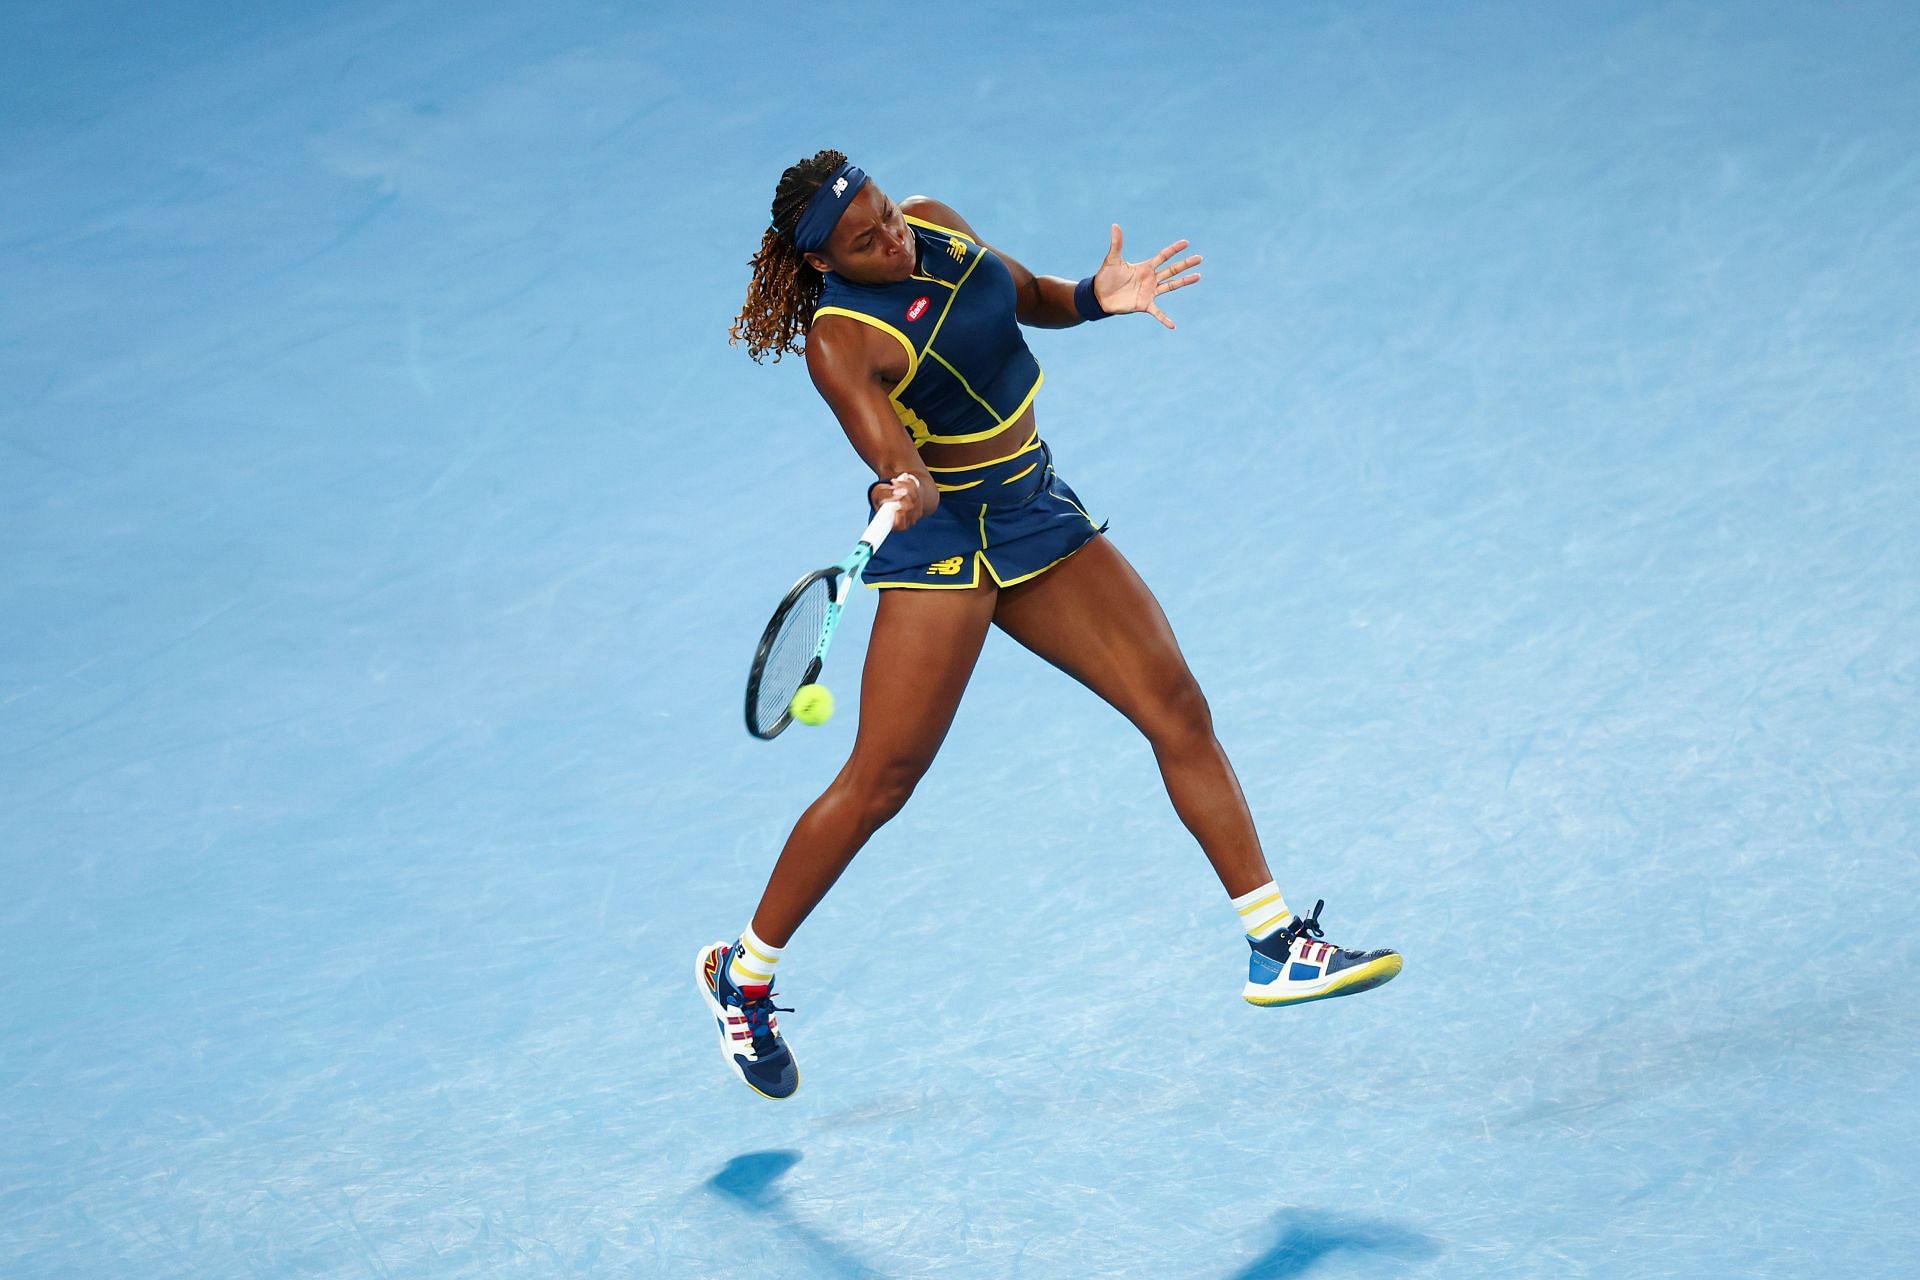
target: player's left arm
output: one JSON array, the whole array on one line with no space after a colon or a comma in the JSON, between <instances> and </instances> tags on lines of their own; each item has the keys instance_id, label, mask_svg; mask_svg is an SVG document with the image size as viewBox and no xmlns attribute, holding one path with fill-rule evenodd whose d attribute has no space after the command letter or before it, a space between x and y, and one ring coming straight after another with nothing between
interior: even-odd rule
<instances>
[{"instance_id":1,"label":"player's left arm","mask_svg":"<svg viewBox=\"0 0 1920 1280\"><path fill-rule=\"evenodd\" d=\"M1174 242L1146 261L1128 264L1122 254L1122 228L1112 225L1109 251L1092 278L1093 296L1107 315L1147 312L1171 330L1175 325L1156 305L1159 296L1199 281L1198 273L1184 274L1203 260L1194 254L1175 264L1169 261L1190 244L1185 239ZM952 208L926 196L913 196L901 202L902 212L962 232L995 254L1011 273L1017 292L1016 314L1020 323L1033 327L1064 328L1084 322L1075 299L1076 282L1057 277L1035 275L1007 253L988 243Z\"/></svg>"}]
</instances>

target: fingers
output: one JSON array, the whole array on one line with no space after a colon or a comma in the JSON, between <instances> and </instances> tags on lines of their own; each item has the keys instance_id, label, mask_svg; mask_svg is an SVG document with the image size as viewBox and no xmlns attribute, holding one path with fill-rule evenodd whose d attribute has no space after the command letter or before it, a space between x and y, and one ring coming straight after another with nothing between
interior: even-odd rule
<instances>
[{"instance_id":1,"label":"fingers","mask_svg":"<svg viewBox=\"0 0 1920 1280\"><path fill-rule=\"evenodd\" d=\"M1157 272L1157 279L1161 281L1167 280L1200 264L1203 260L1200 255L1193 255L1179 263L1160 268Z\"/></svg>"},{"instance_id":2,"label":"fingers","mask_svg":"<svg viewBox=\"0 0 1920 1280\"><path fill-rule=\"evenodd\" d=\"M1122 291L1128 296L1125 302L1119 297L1101 297L1101 303L1112 315L1134 311L1144 311L1170 330L1177 327L1149 298L1143 306L1134 305L1133 299L1146 290L1147 280L1151 280L1153 297L1198 283L1202 276L1191 270L1203 261L1202 255L1192 254L1176 263L1169 264L1175 255L1190 247L1191 241L1185 238L1172 242L1144 263L1129 264L1124 260L1122 228L1117 224L1111 224L1108 256L1102 265L1102 272L1117 265L1126 271L1126 283Z\"/></svg>"},{"instance_id":3,"label":"fingers","mask_svg":"<svg viewBox=\"0 0 1920 1280\"><path fill-rule=\"evenodd\" d=\"M1150 264L1156 271L1169 259L1175 254L1190 246L1190 240L1183 239L1177 241L1163 249L1150 260ZM1196 257L1194 261L1199 261Z\"/></svg>"},{"instance_id":4,"label":"fingers","mask_svg":"<svg viewBox=\"0 0 1920 1280\"><path fill-rule=\"evenodd\" d=\"M920 483L917 476L909 472L893 477L889 499L899 504L894 517L894 531L902 531L914 523L920 513Z\"/></svg>"}]
</instances>

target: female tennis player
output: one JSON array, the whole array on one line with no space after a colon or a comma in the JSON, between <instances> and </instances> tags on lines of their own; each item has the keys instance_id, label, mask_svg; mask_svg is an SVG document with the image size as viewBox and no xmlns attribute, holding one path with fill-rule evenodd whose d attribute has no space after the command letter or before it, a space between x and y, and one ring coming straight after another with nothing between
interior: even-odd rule
<instances>
[{"instance_id":1,"label":"female tennis player","mask_svg":"<svg viewBox=\"0 0 1920 1280\"><path fill-rule=\"evenodd\" d=\"M958 212L926 196L894 201L837 151L824 151L787 169L778 184L744 307L730 332L755 358L803 352L812 381L877 479L868 489L869 510L888 499L900 504L894 528L864 575L880 592L863 678L860 721L849 760L793 828L748 927L737 939L701 949L696 976L733 1072L765 1097L788 1098L799 1085L798 1065L774 1018L772 982L785 946L868 839L903 807L941 745L991 625L1105 698L1146 736L1177 814L1203 849L1239 914L1251 951L1244 999L1259 1006L1289 1005L1365 991L1396 976L1402 960L1393 950L1351 951L1320 941L1319 910L1296 917L1275 885L1234 772L1214 734L1209 710L1157 601L1062 477L1037 429L1034 403L1043 376L1018 327L1064 328L1123 314L1145 314L1173 330L1159 300L1200 280L1184 239L1139 263L1124 260L1119 226L1096 273L1078 282L1035 274L984 240Z\"/></svg>"}]
</instances>

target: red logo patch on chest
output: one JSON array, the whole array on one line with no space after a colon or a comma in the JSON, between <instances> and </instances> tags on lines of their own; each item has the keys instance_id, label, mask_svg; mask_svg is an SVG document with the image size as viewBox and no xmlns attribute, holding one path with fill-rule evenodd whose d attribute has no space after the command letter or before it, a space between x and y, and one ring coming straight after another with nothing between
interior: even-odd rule
<instances>
[{"instance_id":1,"label":"red logo patch on chest","mask_svg":"<svg viewBox=\"0 0 1920 1280\"><path fill-rule=\"evenodd\" d=\"M906 311L906 319L910 322L917 321L927 310L930 304L930 297L922 296L912 302Z\"/></svg>"}]
</instances>

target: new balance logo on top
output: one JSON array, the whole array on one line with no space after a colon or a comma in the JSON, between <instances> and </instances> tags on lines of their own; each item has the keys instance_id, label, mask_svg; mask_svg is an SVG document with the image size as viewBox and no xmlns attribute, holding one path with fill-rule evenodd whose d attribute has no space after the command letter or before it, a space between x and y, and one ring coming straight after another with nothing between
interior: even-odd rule
<instances>
[{"instance_id":1,"label":"new balance logo on top","mask_svg":"<svg viewBox=\"0 0 1920 1280\"><path fill-rule=\"evenodd\" d=\"M834 183L832 190L836 199L842 197L848 185L847 177L843 176Z\"/></svg>"},{"instance_id":2,"label":"new balance logo on top","mask_svg":"<svg viewBox=\"0 0 1920 1280\"><path fill-rule=\"evenodd\" d=\"M963 259L965 255L965 249L964 242L957 237L950 237L947 247L949 254L957 261Z\"/></svg>"}]
</instances>

